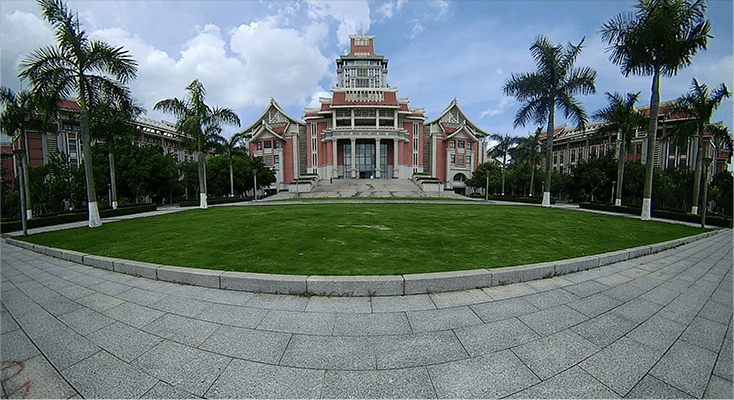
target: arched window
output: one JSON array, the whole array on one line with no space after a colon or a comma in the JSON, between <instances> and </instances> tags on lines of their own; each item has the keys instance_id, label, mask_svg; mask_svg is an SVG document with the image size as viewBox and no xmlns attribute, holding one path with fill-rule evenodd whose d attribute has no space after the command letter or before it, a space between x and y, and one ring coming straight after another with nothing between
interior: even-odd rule
<instances>
[{"instance_id":1,"label":"arched window","mask_svg":"<svg viewBox=\"0 0 734 400\"><path fill-rule=\"evenodd\" d=\"M459 173L454 176L453 181L462 181L462 182L466 181L467 178L466 177L463 173Z\"/></svg>"}]
</instances>

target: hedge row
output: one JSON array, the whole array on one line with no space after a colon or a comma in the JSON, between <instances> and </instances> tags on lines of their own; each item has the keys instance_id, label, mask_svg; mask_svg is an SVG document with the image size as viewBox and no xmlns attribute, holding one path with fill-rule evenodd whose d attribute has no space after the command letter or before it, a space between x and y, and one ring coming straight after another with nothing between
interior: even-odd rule
<instances>
[{"instance_id":1,"label":"hedge row","mask_svg":"<svg viewBox=\"0 0 734 400\"><path fill-rule=\"evenodd\" d=\"M207 205L225 204L239 202L247 201L251 201L253 197L226 197L222 198L217 198L207 199ZM179 206L182 207L199 206L200 202L197 198L196 200L187 200L179 202Z\"/></svg>"},{"instance_id":2,"label":"hedge row","mask_svg":"<svg viewBox=\"0 0 734 400\"><path fill-rule=\"evenodd\" d=\"M68 223L75 222L84 221L88 219L88 212L85 210L78 212L72 212L62 213L52 216L34 218L27 220L27 228L29 229ZM121 207L117 209L104 209L100 210L100 214L101 218L105 218L139 213L153 211L157 210L157 204L144 204L142 205L132 205ZM13 220L0 223L0 232L8 232L17 231L22 229L22 222L19 220Z\"/></svg>"},{"instance_id":3,"label":"hedge row","mask_svg":"<svg viewBox=\"0 0 734 400\"><path fill-rule=\"evenodd\" d=\"M579 203L579 208L630 214L637 215L641 215L641 207L637 206L617 206L609 204L589 203ZM681 221L695 223L700 223L701 219L699 215L690 214L665 210L657 210L653 208L652 213L652 217ZM726 227L732 227L732 219L718 215L707 215L706 224L715 226Z\"/></svg>"},{"instance_id":4,"label":"hedge row","mask_svg":"<svg viewBox=\"0 0 734 400\"><path fill-rule=\"evenodd\" d=\"M542 204L542 197L532 197L510 196L489 196L488 198L489 200L500 201L517 202L535 204ZM551 204L555 204L556 202L554 198L551 198Z\"/></svg>"}]
</instances>

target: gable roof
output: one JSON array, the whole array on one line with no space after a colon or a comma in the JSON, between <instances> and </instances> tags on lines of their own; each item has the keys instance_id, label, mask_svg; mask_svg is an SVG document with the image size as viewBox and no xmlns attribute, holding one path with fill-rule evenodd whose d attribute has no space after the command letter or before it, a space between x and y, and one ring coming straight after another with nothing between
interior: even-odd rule
<instances>
[{"instance_id":1,"label":"gable roof","mask_svg":"<svg viewBox=\"0 0 734 400\"><path fill-rule=\"evenodd\" d=\"M239 132L239 134L243 134L257 128L257 126L263 123L265 119L269 112L273 109L277 110L280 114L284 115L288 119L288 123L294 123L299 124L305 126L305 122L302 121L291 116L281 108L275 100L271 98L269 103L266 107L262 114L250 125Z\"/></svg>"},{"instance_id":2,"label":"gable roof","mask_svg":"<svg viewBox=\"0 0 734 400\"><path fill-rule=\"evenodd\" d=\"M470 127L473 132L474 132L474 136L489 136L489 133L485 131L472 121L467 115L461 108L458 103L458 99L454 98L447 108L442 112L435 118L425 123L426 125L432 124L438 122L449 112L454 109L458 111L465 121L464 124ZM459 130L462 127L452 128L448 127L441 123L440 124L441 128L447 133L453 133L454 131L448 131L451 129Z\"/></svg>"}]
</instances>

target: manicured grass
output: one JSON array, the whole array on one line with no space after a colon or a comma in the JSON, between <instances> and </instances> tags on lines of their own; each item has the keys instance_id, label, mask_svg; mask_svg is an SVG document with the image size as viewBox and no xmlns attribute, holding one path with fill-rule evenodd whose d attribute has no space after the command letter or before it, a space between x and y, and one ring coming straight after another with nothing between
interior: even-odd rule
<instances>
[{"instance_id":1,"label":"manicured grass","mask_svg":"<svg viewBox=\"0 0 734 400\"><path fill-rule=\"evenodd\" d=\"M577 211L523 206L486 206L418 204L330 204L215 207L205 210L195 209L153 217L109 223L95 229L83 228L39 234L27 237L30 242L100 255L172 265L213 269L286 274L357 275L385 275L499 267L549 261L602 253L694 235L706 231L695 227Z\"/></svg>"},{"instance_id":2,"label":"manicured grass","mask_svg":"<svg viewBox=\"0 0 734 400\"><path fill-rule=\"evenodd\" d=\"M305 201L317 202L332 201L351 201L355 200L360 201L368 201L372 202L387 201L445 201L468 202L474 202L478 201L468 198L438 197L396 197L374 198L372 197L368 198L354 197L356 198L348 197L336 197L314 198L305 198L301 197L299 198L294 198L271 200L274 202Z\"/></svg>"}]
</instances>

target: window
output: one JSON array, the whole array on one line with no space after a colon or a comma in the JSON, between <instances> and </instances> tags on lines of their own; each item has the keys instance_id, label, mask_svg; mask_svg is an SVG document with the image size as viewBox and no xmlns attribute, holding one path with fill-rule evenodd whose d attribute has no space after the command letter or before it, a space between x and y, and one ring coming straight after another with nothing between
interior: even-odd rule
<instances>
[{"instance_id":1,"label":"window","mask_svg":"<svg viewBox=\"0 0 734 400\"><path fill-rule=\"evenodd\" d=\"M553 159L553 164L557 164L557 156L558 155L554 154Z\"/></svg>"},{"instance_id":2,"label":"window","mask_svg":"<svg viewBox=\"0 0 734 400\"><path fill-rule=\"evenodd\" d=\"M451 164L455 164L455 154L451 154L450 157L450 162Z\"/></svg>"},{"instance_id":3,"label":"window","mask_svg":"<svg viewBox=\"0 0 734 400\"><path fill-rule=\"evenodd\" d=\"M258 141L256 142L257 148L258 151L262 150L262 141Z\"/></svg>"},{"instance_id":4,"label":"window","mask_svg":"<svg viewBox=\"0 0 734 400\"><path fill-rule=\"evenodd\" d=\"M459 140L461 141L458 141L458 148L464 148L465 142L463 140Z\"/></svg>"},{"instance_id":5,"label":"window","mask_svg":"<svg viewBox=\"0 0 734 400\"><path fill-rule=\"evenodd\" d=\"M278 140L274 140L273 143L273 147L274 149L278 149L280 148L280 144Z\"/></svg>"},{"instance_id":6,"label":"window","mask_svg":"<svg viewBox=\"0 0 734 400\"><path fill-rule=\"evenodd\" d=\"M279 155L275 154L277 155L274 155L274 164L278 165L279 163Z\"/></svg>"},{"instance_id":7,"label":"window","mask_svg":"<svg viewBox=\"0 0 734 400\"><path fill-rule=\"evenodd\" d=\"M273 146L272 145L270 140L268 140L264 142L264 145L265 149L269 149Z\"/></svg>"},{"instance_id":8,"label":"window","mask_svg":"<svg viewBox=\"0 0 734 400\"><path fill-rule=\"evenodd\" d=\"M69 140L69 152L74 153L78 152L77 151L76 140Z\"/></svg>"},{"instance_id":9,"label":"window","mask_svg":"<svg viewBox=\"0 0 734 400\"><path fill-rule=\"evenodd\" d=\"M564 154L560 154L560 163L563 164L564 162Z\"/></svg>"},{"instance_id":10,"label":"window","mask_svg":"<svg viewBox=\"0 0 734 400\"><path fill-rule=\"evenodd\" d=\"M456 145L454 140L451 140L450 142L450 146L448 146L452 149L455 148Z\"/></svg>"},{"instance_id":11,"label":"window","mask_svg":"<svg viewBox=\"0 0 734 400\"><path fill-rule=\"evenodd\" d=\"M636 147L636 152L637 154L641 154L642 152L642 144L637 144Z\"/></svg>"},{"instance_id":12,"label":"window","mask_svg":"<svg viewBox=\"0 0 734 400\"><path fill-rule=\"evenodd\" d=\"M571 163L575 162L575 159L576 155L575 151L572 151L570 155L570 161Z\"/></svg>"},{"instance_id":13,"label":"window","mask_svg":"<svg viewBox=\"0 0 734 400\"><path fill-rule=\"evenodd\" d=\"M413 136L412 140L413 144L413 165L415 166L419 165L419 130L420 128L418 123L413 123Z\"/></svg>"}]
</instances>

